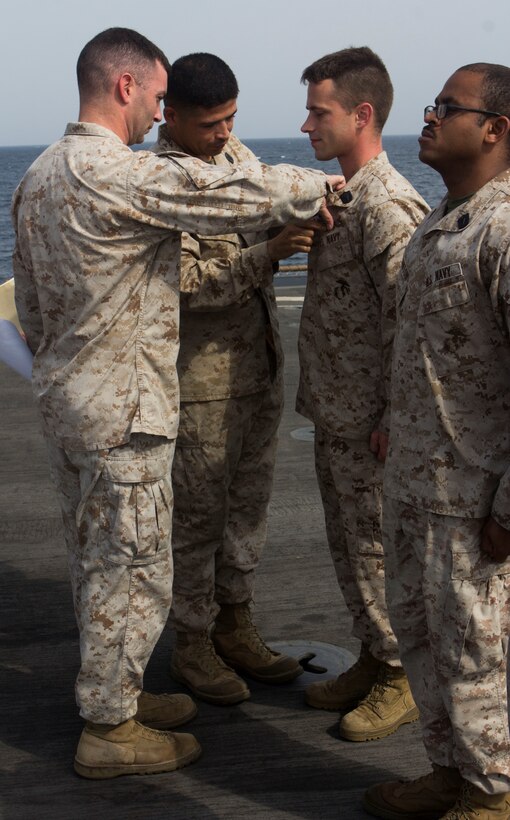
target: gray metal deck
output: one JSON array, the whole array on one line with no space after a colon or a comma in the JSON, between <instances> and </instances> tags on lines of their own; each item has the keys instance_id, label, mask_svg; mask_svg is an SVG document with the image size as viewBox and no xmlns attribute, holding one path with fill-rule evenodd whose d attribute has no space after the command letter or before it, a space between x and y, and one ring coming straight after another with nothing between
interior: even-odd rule
<instances>
[{"instance_id":1,"label":"gray metal deck","mask_svg":"<svg viewBox=\"0 0 510 820\"><path fill-rule=\"evenodd\" d=\"M220 707L199 703L199 715L189 727L203 744L203 757L190 767L168 775L122 778L101 782L85 781L73 774L72 761L81 726L74 700L73 685L78 663L78 645L57 505L49 478L44 447L28 384L0 364L0 606L0 817L4 820L155 820L167 818L174 820L242 820L247 817L271 820L322 820L366 818L359 801L366 786L383 779L420 774L428 769L416 723L384 740L360 745L339 740L336 715L304 706L302 688L317 677L307 672L291 685L274 687L251 683L252 699L238 706ZM267 641L334 643L357 655L357 642L350 637L350 620L339 594L326 543L321 505L315 481L312 442L291 436L291 432L310 425L292 410L298 376L296 339L303 287L278 286L282 332L287 353L286 375L287 405L282 426L267 548L257 577L257 622ZM147 669L145 685L149 691L180 691L167 674L172 633L166 629Z\"/></svg>"}]
</instances>

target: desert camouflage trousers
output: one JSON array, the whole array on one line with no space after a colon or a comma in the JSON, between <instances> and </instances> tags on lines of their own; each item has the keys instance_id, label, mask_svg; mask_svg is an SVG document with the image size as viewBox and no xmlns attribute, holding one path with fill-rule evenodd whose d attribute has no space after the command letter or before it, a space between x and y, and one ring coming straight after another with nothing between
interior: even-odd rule
<instances>
[{"instance_id":1,"label":"desert camouflage trousers","mask_svg":"<svg viewBox=\"0 0 510 820\"><path fill-rule=\"evenodd\" d=\"M252 601L255 573L266 541L267 527L267 509L271 493L277 442L277 433L282 411L283 397L281 381L277 381L271 389L251 395L223 400L181 403L180 423L172 475L174 495L174 518L172 543L174 564L173 604L171 618L176 630L188 632L201 632L210 626L218 613L220 604L235 604Z\"/></svg>"},{"instance_id":2,"label":"desert camouflage trousers","mask_svg":"<svg viewBox=\"0 0 510 820\"><path fill-rule=\"evenodd\" d=\"M385 568L381 531L383 466L370 451L368 440L350 440L334 437L317 428L315 432L315 466L324 509L327 537L339 585L353 620L352 634L369 647L371 654L381 661L396 666L400 664L396 639L390 624L386 601Z\"/></svg>"},{"instance_id":3,"label":"desert camouflage trousers","mask_svg":"<svg viewBox=\"0 0 510 820\"><path fill-rule=\"evenodd\" d=\"M389 607L402 658L420 714L424 742L430 760L435 764L459 768L463 777L490 794L510 791L510 745L507 696L507 655L510 626L510 558L501 564L493 562L480 549L480 533L485 519L466 519L434 514L385 497L383 518Z\"/></svg>"},{"instance_id":4,"label":"desert camouflage trousers","mask_svg":"<svg viewBox=\"0 0 510 820\"><path fill-rule=\"evenodd\" d=\"M60 498L74 603L80 638L81 665L76 684L76 694L81 716L95 723L118 724L136 713L136 700L142 688L144 670L167 619L171 602L172 566L171 539L172 499L170 475L174 443L165 438L139 433L132 435L129 443L109 450L70 452L49 444L50 467Z\"/></svg>"}]
</instances>

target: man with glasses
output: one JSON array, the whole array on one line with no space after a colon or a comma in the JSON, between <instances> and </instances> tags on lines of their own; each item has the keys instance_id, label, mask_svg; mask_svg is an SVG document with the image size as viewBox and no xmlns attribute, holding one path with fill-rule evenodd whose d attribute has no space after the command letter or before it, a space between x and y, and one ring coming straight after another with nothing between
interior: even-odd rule
<instances>
[{"instance_id":1,"label":"man with glasses","mask_svg":"<svg viewBox=\"0 0 510 820\"><path fill-rule=\"evenodd\" d=\"M425 125L420 138L420 159L442 174L448 195L420 226L408 246L397 286L398 313L393 362L391 436L385 476L384 525L389 610L402 657L420 713L424 741L433 772L409 783L384 783L368 790L364 807L377 818L432 817L467 820L510 817L510 745L507 702L507 655L510 620L510 67L478 63L462 67L449 78L434 105L425 109Z\"/></svg>"}]
</instances>

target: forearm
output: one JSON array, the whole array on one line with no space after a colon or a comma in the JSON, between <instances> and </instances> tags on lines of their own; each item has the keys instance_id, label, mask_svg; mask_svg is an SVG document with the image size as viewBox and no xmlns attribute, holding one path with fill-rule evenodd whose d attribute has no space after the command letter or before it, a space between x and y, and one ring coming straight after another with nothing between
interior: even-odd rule
<instances>
[{"instance_id":1,"label":"forearm","mask_svg":"<svg viewBox=\"0 0 510 820\"><path fill-rule=\"evenodd\" d=\"M200 258L200 239L183 235L183 248L181 260L180 290L186 302L187 309L200 310L222 309L229 305L251 297L255 288L268 286L272 283L273 273L273 265L267 250L267 241L247 248L233 248L229 251L205 260Z\"/></svg>"},{"instance_id":2,"label":"forearm","mask_svg":"<svg viewBox=\"0 0 510 820\"><path fill-rule=\"evenodd\" d=\"M166 155L157 158L159 164L154 168L152 155L133 159L132 177L128 182L134 208L151 216L155 225L172 229L208 235L257 231L296 220L306 220L318 212L328 189L328 179L322 172L285 165L267 166L257 164L239 165L233 170L208 165L190 157Z\"/></svg>"},{"instance_id":3,"label":"forearm","mask_svg":"<svg viewBox=\"0 0 510 820\"><path fill-rule=\"evenodd\" d=\"M374 286L377 292L380 306L380 340L382 355L381 369L383 384L383 390L386 406L380 421L378 429L385 434L389 434L389 419L390 413L389 404L391 392L391 374L393 345L396 322L396 295L395 290L396 274L400 265L401 253L395 253L395 249L390 246L381 254L370 262L370 272Z\"/></svg>"}]
</instances>

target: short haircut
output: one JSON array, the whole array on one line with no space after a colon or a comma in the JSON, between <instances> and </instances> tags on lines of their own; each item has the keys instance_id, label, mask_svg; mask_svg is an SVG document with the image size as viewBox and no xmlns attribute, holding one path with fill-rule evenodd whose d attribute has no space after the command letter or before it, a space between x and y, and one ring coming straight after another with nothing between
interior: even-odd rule
<instances>
[{"instance_id":1,"label":"short haircut","mask_svg":"<svg viewBox=\"0 0 510 820\"><path fill-rule=\"evenodd\" d=\"M480 62L466 65L461 67L456 71L465 71L479 74L483 76L481 91L481 107L494 112L498 112L510 118L510 68L504 65L487 63Z\"/></svg>"},{"instance_id":2,"label":"short haircut","mask_svg":"<svg viewBox=\"0 0 510 820\"><path fill-rule=\"evenodd\" d=\"M330 78L335 84L340 102L349 112L362 102L369 102L374 110L374 124L377 131L381 132L387 120L393 101L393 88L389 74L382 60L369 47L351 47L324 56L313 63L304 70L301 79L303 83L309 82L317 83Z\"/></svg>"},{"instance_id":3,"label":"short haircut","mask_svg":"<svg viewBox=\"0 0 510 820\"><path fill-rule=\"evenodd\" d=\"M165 105L179 108L192 108L197 107L212 108L237 98L239 90L236 78L229 66L220 58L212 54L200 52L182 56L174 62L170 74Z\"/></svg>"},{"instance_id":4,"label":"short haircut","mask_svg":"<svg viewBox=\"0 0 510 820\"><path fill-rule=\"evenodd\" d=\"M97 35L85 45L79 56L77 64L77 75L80 94L87 96L107 92L112 76L126 71L133 74L136 81L143 85L146 77L156 61L161 63L168 73L170 69L170 65L164 53L146 37L131 29L116 27L108 29Z\"/></svg>"}]
</instances>

